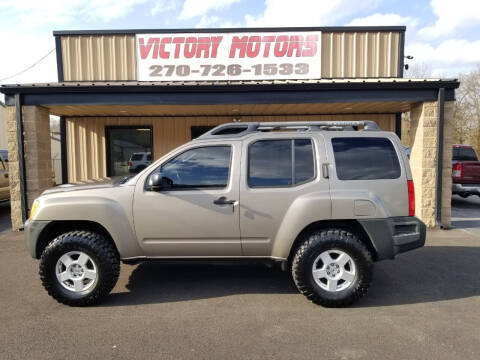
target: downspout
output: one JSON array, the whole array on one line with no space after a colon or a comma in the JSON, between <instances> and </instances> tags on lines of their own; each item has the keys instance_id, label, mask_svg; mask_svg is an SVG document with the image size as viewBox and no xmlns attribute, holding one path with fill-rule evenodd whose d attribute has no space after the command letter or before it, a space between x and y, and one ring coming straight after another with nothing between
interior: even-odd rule
<instances>
[{"instance_id":1,"label":"downspout","mask_svg":"<svg viewBox=\"0 0 480 360\"><path fill-rule=\"evenodd\" d=\"M61 156L61 172L62 184L67 184L68 182L68 171L67 154L67 150L66 127L66 120L64 116L60 116L60 134Z\"/></svg>"},{"instance_id":2,"label":"downspout","mask_svg":"<svg viewBox=\"0 0 480 360\"><path fill-rule=\"evenodd\" d=\"M23 229L23 225L27 219L27 197L26 193L27 189L26 182L25 161L24 154L24 134L23 127L22 104L22 99L20 94L15 94L16 120L17 141L18 149L19 176L19 180L21 199L21 205L22 225L21 229Z\"/></svg>"},{"instance_id":3,"label":"downspout","mask_svg":"<svg viewBox=\"0 0 480 360\"><path fill-rule=\"evenodd\" d=\"M438 98L437 102L438 110L437 135L437 162L436 193L436 224L442 228L442 198L443 176L443 161L444 139L444 113L445 91L444 87L438 90Z\"/></svg>"}]
</instances>

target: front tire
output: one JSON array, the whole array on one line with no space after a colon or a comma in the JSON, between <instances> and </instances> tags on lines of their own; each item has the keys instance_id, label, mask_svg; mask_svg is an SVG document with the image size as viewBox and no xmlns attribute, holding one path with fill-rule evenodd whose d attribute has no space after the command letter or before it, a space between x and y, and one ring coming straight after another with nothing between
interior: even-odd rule
<instances>
[{"instance_id":1,"label":"front tire","mask_svg":"<svg viewBox=\"0 0 480 360\"><path fill-rule=\"evenodd\" d=\"M350 232L338 229L331 229L327 230L315 231L307 235L295 254L292 264L292 275L298 290L310 300L316 304L328 307L342 307L352 304L366 294L372 278L372 270L373 266L371 254L359 238Z\"/></svg>"},{"instance_id":2,"label":"front tire","mask_svg":"<svg viewBox=\"0 0 480 360\"><path fill-rule=\"evenodd\" d=\"M118 279L120 268L119 256L114 246L101 235L90 231L71 231L58 236L46 247L41 256L39 273L43 286L52 297L61 303L72 306L85 306L94 304L110 293Z\"/></svg>"}]
</instances>

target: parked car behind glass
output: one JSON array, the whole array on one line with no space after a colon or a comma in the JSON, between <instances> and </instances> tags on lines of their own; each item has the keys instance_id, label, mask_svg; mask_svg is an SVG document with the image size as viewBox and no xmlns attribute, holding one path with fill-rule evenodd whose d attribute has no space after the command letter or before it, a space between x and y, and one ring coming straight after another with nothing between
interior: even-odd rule
<instances>
[{"instance_id":1,"label":"parked car behind glass","mask_svg":"<svg viewBox=\"0 0 480 360\"><path fill-rule=\"evenodd\" d=\"M128 169L130 173L138 173L144 169L149 165L152 163L152 156L150 152L135 152L137 153L133 153L129 161L128 162Z\"/></svg>"}]
</instances>

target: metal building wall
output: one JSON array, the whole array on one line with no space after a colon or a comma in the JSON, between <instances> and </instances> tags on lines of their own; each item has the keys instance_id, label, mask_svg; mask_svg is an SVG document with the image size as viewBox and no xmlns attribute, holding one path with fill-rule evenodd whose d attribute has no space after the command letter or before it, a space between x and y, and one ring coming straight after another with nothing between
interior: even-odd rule
<instances>
[{"instance_id":1,"label":"metal building wall","mask_svg":"<svg viewBox=\"0 0 480 360\"><path fill-rule=\"evenodd\" d=\"M142 126L153 125L154 158L157 159L169 151L191 140L191 126L213 126L223 123L232 121L232 116L203 116L199 117L72 117L66 119L67 135L67 150L68 178L69 182L83 182L91 180L106 178L106 149L105 126L120 125L126 126L137 125ZM242 121L268 121L327 120L361 120L370 119L376 121L383 130L394 131L395 127L395 114L360 114L346 115L320 115L292 116L242 116Z\"/></svg>"},{"instance_id":2,"label":"metal building wall","mask_svg":"<svg viewBox=\"0 0 480 360\"><path fill-rule=\"evenodd\" d=\"M99 80L136 80L135 36L131 35L102 35L100 36L66 36L61 38L64 80L66 81Z\"/></svg>"},{"instance_id":3,"label":"metal building wall","mask_svg":"<svg viewBox=\"0 0 480 360\"><path fill-rule=\"evenodd\" d=\"M399 77L398 69L400 44L400 32L364 32L340 31L338 32L322 32L321 74L323 78L356 78L379 77ZM61 37L64 81L88 81L103 80L107 81L120 80L136 80L136 68L135 35L70 35Z\"/></svg>"},{"instance_id":4,"label":"metal building wall","mask_svg":"<svg viewBox=\"0 0 480 360\"><path fill-rule=\"evenodd\" d=\"M380 77L399 77L398 70L400 35L398 32L322 32L322 78L357 78Z\"/></svg>"}]
</instances>

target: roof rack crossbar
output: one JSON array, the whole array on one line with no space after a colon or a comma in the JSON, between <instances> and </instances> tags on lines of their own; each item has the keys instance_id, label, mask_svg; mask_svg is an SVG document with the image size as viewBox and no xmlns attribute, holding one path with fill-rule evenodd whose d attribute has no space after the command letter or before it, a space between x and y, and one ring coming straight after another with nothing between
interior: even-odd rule
<instances>
[{"instance_id":1,"label":"roof rack crossbar","mask_svg":"<svg viewBox=\"0 0 480 360\"><path fill-rule=\"evenodd\" d=\"M222 137L240 137L250 133L263 131L282 130L314 131L329 130L349 131L358 129L360 127L367 131L376 130L380 130L376 122L369 120L362 120L360 121L297 121L275 122L240 122L223 124L216 127L197 138L200 139Z\"/></svg>"}]
</instances>

